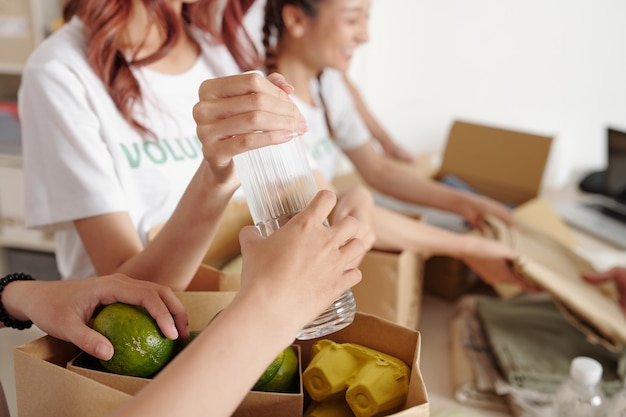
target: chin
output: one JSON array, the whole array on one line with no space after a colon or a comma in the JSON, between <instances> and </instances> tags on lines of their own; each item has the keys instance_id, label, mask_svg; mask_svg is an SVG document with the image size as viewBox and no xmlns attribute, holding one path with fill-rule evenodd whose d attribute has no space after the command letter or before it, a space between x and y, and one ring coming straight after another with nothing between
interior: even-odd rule
<instances>
[{"instance_id":1,"label":"chin","mask_svg":"<svg viewBox=\"0 0 626 417\"><path fill-rule=\"evenodd\" d=\"M351 60L346 62L339 65L329 65L329 67L333 68L341 72L345 72L349 69Z\"/></svg>"}]
</instances>

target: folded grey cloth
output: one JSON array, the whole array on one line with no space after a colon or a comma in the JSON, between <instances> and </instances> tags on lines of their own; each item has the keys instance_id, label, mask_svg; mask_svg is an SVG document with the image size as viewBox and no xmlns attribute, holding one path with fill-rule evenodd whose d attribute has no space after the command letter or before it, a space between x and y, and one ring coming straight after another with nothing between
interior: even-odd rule
<instances>
[{"instance_id":1,"label":"folded grey cloth","mask_svg":"<svg viewBox=\"0 0 626 417\"><path fill-rule=\"evenodd\" d=\"M619 307L617 290L613 281L602 285L593 285L583 280L581 273L594 271L592 264L573 250L543 231L522 222L511 228L498 219L489 218L484 228L484 235L495 239L511 247L517 255L513 267L520 276L544 290L554 299L564 316L587 337L591 343L602 345L606 348L615 352L620 352L626 347L626 317Z\"/></svg>"},{"instance_id":2,"label":"folded grey cloth","mask_svg":"<svg viewBox=\"0 0 626 417\"><path fill-rule=\"evenodd\" d=\"M494 356L503 376L513 386L546 393L553 393L568 374L571 360L577 356L587 356L595 358L603 365L604 371L602 386L610 396L621 387L624 376L624 352L612 352L600 345L590 343L582 332L571 324L551 299L523 298L507 299L482 299L477 305L477 311L485 331Z\"/></svg>"}]
</instances>

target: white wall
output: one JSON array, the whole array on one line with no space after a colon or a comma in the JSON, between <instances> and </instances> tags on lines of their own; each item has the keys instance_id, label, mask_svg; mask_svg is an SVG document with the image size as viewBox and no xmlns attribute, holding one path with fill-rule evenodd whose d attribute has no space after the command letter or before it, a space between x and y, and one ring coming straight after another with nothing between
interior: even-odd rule
<instances>
[{"instance_id":1,"label":"white wall","mask_svg":"<svg viewBox=\"0 0 626 417\"><path fill-rule=\"evenodd\" d=\"M543 185L560 186L577 171L602 168L606 161L605 137L608 124L626 130L626 0L372 0L370 42L358 51L350 73L372 109L386 128L402 143L416 152L442 149L451 123L456 118L555 137Z\"/></svg>"}]
</instances>

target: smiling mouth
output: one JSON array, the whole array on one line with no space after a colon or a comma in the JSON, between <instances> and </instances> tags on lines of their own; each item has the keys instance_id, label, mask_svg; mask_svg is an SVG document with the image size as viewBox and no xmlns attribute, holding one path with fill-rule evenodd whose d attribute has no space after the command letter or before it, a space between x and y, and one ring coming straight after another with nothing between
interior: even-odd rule
<instances>
[{"instance_id":1,"label":"smiling mouth","mask_svg":"<svg viewBox=\"0 0 626 417\"><path fill-rule=\"evenodd\" d=\"M355 48L346 48L342 49L343 56L344 55L351 57L354 54Z\"/></svg>"}]
</instances>

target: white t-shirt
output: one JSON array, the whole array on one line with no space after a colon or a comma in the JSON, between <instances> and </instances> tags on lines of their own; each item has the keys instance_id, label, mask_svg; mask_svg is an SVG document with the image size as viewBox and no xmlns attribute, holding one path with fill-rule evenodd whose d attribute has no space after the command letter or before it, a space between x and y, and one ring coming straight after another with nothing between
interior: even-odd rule
<instances>
[{"instance_id":1,"label":"white t-shirt","mask_svg":"<svg viewBox=\"0 0 626 417\"><path fill-rule=\"evenodd\" d=\"M353 149L366 143L371 139L371 135L357 110L351 94L340 71L328 67L323 72L320 83L313 81L311 86L316 102L314 106L308 105L292 95L292 98L306 119L309 130L304 141L307 145L313 167L320 170L326 179L330 181L335 177L341 156L341 149L346 150ZM243 24L250 37L259 51L263 55L262 33L266 0L256 0L246 13ZM326 107L335 136L335 141L331 140L325 119L323 107L319 99L320 85Z\"/></svg>"},{"instance_id":2,"label":"white t-shirt","mask_svg":"<svg viewBox=\"0 0 626 417\"><path fill-rule=\"evenodd\" d=\"M303 102L294 96L292 98L307 121L308 131L304 140L311 159L311 164L323 174L326 180L332 181L336 175L340 160L342 150L348 150L356 148L369 142L371 135L357 111L351 94L347 88L341 72L333 69L325 69L318 84L317 80L311 81L311 87L316 103L312 106ZM331 139L324 113L324 108L320 99L320 88L335 138Z\"/></svg>"},{"instance_id":3,"label":"white t-shirt","mask_svg":"<svg viewBox=\"0 0 626 417\"><path fill-rule=\"evenodd\" d=\"M62 278L92 277L95 271L73 225L73 220L115 212L128 212L144 244L150 229L168 219L203 159L201 148L191 110L198 100L198 89L202 81L220 74L231 73L236 66L225 46L213 41L209 35L195 30L194 34L201 47L201 54L194 66L183 74L167 75L144 69L134 71L144 95L144 106L135 106L135 116L156 134L157 140L143 138L121 116L101 81L87 64L82 22L76 17L42 43L29 58L25 68L19 93L19 106L22 132L25 184L25 213L27 226L55 231L57 261Z\"/></svg>"}]
</instances>

